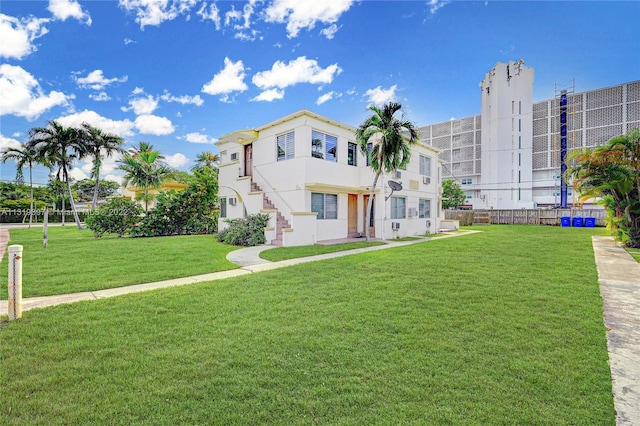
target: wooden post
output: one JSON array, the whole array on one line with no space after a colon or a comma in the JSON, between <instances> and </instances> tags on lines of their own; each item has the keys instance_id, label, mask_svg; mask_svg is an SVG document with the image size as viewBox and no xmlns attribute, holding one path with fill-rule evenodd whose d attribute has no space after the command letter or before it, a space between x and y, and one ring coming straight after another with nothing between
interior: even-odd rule
<instances>
[{"instance_id":1,"label":"wooden post","mask_svg":"<svg viewBox=\"0 0 640 426\"><path fill-rule=\"evenodd\" d=\"M8 271L8 315L10 320L15 320L22 317L22 261L23 245L12 245L8 247L9 254Z\"/></svg>"},{"instance_id":2,"label":"wooden post","mask_svg":"<svg viewBox=\"0 0 640 426\"><path fill-rule=\"evenodd\" d=\"M47 249L48 243L48 207L45 207L44 210L43 231L43 247Z\"/></svg>"}]
</instances>

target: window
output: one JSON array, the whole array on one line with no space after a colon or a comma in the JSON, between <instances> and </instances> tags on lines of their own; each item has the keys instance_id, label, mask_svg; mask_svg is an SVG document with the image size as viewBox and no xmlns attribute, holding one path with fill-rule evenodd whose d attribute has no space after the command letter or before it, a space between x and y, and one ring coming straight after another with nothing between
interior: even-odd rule
<instances>
[{"instance_id":1,"label":"window","mask_svg":"<svg viewBox=\"0 0 640 426\"><path fill-rule=\"evenodd\" d=\"M431 176L431 158L429 157L424 156L420 155L419 160L420 161L419 166L419 174L427 176Z\"/></svg>"},{"instance_id":2,"label":"window","mask_svg":"<svg viewBox=\"0 0 640 426\"><path fill-rule=\"evenodd\" d=\"M366 166L370 166L370 159L371 153L373 149L373 144L371 143L367 143L367 152L368 152L366 160Z\"/></svg>"},{"instance_id":3,"label":"window","mask_svg":"<svg viewBox=\"0 0 640 426\"><path fill-rule=\"evenodd\" d=\"M290 132L285 134L277 136L277 161L280 161L288 159L294 158L295 153L294 152L294 132Z\"/></svg>"},{"instance_id":4,"label":"window","mask_svg":"<svg viewBox=\"0 0 640 426\"><path fill-rule=\"evenodd\" d=\"M311 193L311 212L318 212L317 219L337 219L337 194Z\"/></svg>"},{"instance_id":5,"label":"window","mask_svg":"<svg viewBox=\"0 0 640 426\"><path fill-rule=\"evenodd\" d=\"M431 200L425 199L419 199L419 207L418 211L419 215L419 218L430 218L431 216Z\"/></svg>"},{"instance_id":6,"label":"window","mask_svg":"<svg viewBox=\"0 0 640 426\"><path fill-rule=\"evenodd\" d=\"M406 218L406 198L402 197L391 197L391 211L390 213L391 219L402 219Z\"/></svg>"},{"instance_id":7,"label":"window","mask_svg":"<svg viewBox=\"0 0 640 426\"><path fill-rule=\"evenodd\" d=\"M466 200L467 198L468 200L473 198L473 194L469 192L470 193L465 193Z\"/></svg>"},{"instance_id":8,"label":"window","mask_svg":"<svg viewBox=\"0 0 640 426\"><path fill-rule=\"evenodd\" d=\"M471 178L461 178L461 184L464 185L468 185L473 183L473 179Z\"/></svg>"},{"instance_id":9,"label":"window","mask_svg":"<svg viewBox=\"0 0 640 426\"><path fill-rule=\"evenodd\" d=\"M227 198L220 198L220 218L226 218L227 216Z\"/></svg>"},{"instance_id":10,"label":"window","mask_svg":"<svg viewBox=\"0 0 640 426\"><path fill-rule=\"evenodd\" d=\"M337 160L337 137L328 135L316 131L312 131L312 156L316 158L325 159L329 161L336 162Z\"/></svg>"},{"instance_id":11,"label":"window","mask_svg":"<svg viewBox=\"0 0 640 426\"><path fill-rule=\"evenodd\" d=\"M355 143L349 142L348 145L347 161L348 165L355 166L357 166L357 146Z\"/></svg>"}]
</instances>

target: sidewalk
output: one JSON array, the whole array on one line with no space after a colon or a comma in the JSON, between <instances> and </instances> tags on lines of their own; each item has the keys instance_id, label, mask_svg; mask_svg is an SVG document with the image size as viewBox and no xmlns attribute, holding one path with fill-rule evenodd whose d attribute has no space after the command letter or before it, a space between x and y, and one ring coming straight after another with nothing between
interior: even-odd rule
<instances>
[{"instance_id":1,"label":"sidewalk","mask_svg":"<svg viewBox=\"0 0 640 426\"><path fill-rule=\"evenodd\" d=\"M618 426L640 426L640 264L610 237L593 236L593 244L601 294L603 298L604 322L607 329L607 342L612 380L613 384L614 404L616 410Z\"/></svg>"}]
</instances>

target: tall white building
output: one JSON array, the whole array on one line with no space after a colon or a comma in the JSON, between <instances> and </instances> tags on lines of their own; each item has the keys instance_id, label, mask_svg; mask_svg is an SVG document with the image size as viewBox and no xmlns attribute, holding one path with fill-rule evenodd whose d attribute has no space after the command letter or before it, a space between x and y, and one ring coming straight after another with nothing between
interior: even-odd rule
<instances>
[{"instance_id":1,"label":"tall white building","mask_svg":"<svg viewBox=\"0 0 640 426\"><path fill-rule=\"evenodd\" d=\"M443 179L454 178L459 182L467 195L467 204L477 209L513 209L557 206L560 202L560 168L559 97L533 103L532 94L534 71L521 60L516 62L498 63L487 73L481 83L481 115L421 127L422 142L441 150L440 158L443 162ZM568 152L604 144L611 138L640 126L640 80L615 86L579 93L568 93ZM576 196L569 187L569 205Z\"/></svg>"}]
</instances>

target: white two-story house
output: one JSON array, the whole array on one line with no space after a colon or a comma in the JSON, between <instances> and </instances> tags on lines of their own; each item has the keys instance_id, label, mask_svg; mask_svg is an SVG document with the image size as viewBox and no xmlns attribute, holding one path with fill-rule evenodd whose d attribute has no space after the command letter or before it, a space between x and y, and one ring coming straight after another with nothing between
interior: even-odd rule
<instances>
[{"instance_id":1,"label":"white two-story house","mask_svg":"<svg viewBox=\"0 0 640 426\"><path fill-rule=\"evenodd\" d=\"M219 180L220 212L219 230L225 229L228 225L224 219L240 218L248 214L265 213L270 214L270 224L265 230L267 241L274 245L293 246L314 244L319 241L363 236L365 231L365 211L374 175L364 154L359 150L355 140L355 128L306 110L302 110L254 129L238 130L221 137L217 143L220 157ZM441 164L438 160L438 149L419 143L411 147L411 160L407 168L390 175L382 175L377 184L370 223L376 238L387 239L434 233L439 229L440 217ZM402 189L392 191L389 180L402 184Z\"/></svg>"}]
</instances>

